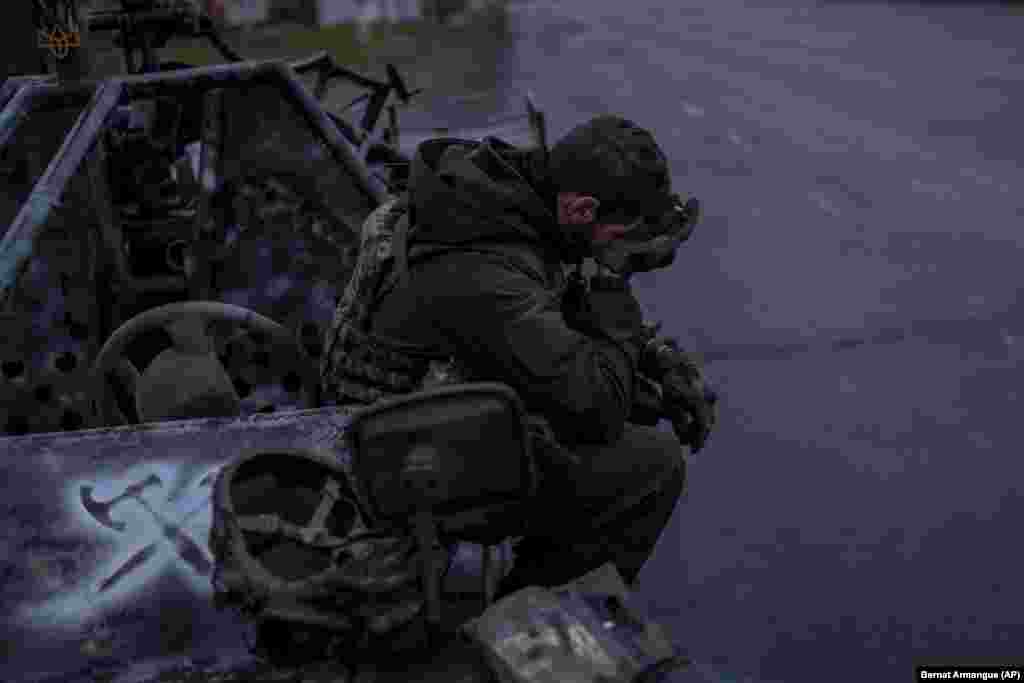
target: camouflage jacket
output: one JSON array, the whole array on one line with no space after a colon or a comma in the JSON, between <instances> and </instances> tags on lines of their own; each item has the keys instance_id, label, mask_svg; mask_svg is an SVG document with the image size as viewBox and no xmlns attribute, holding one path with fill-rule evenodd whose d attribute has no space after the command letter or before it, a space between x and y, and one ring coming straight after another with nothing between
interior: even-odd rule
<instances>
[{"instance_id":1,"label":"camouflage jacket","mask_svg":"<svg viewBox=\"0 0 1024 683\"><path fill-rule=\"evenodd\" d=\"M369 404L381 399L438 385L467 379L467 373L452 359L432 355L421 346L386 344L370 335L370 316L379 299L403 280L408 268L405 240L410 222L409 197L401 195L390 198L368 216L362 225L357 260L351 277L338 303L332 323L327 332L321 366L322 394L328 402L340 404Z\"/></svg>"},{"instance_id":2,"label":"camouflage jacket","mask_svg":"<svg viewBox=\"0 0 1024 683\"><path fill-rule=\"evenodd\" d=\"M567 283L558 239L561 229L526 153L492 138L481 142L441 139L421 143L412 165L409 187L412 216L405 225L394 216L401 204L391 202L377 210L364 227L364 249L328 340L324 379L327 400L340 400L364 390L365 399L386 395L389 388L360 379L358 388L351 387L356 374L401 381L392 383L393 388L422 384L432 362L467 379L504 383L517 391L530 413L545 418L563 443L612 443L619 438L631 413L638 348L575 329L562 312ZM357 373L347 369L361 363Z\"/></svg>"}]
</instances>

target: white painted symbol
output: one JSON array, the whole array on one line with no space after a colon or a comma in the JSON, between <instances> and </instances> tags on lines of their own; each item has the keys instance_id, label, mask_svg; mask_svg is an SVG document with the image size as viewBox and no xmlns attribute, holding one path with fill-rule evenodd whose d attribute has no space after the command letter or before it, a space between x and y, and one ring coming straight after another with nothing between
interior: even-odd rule
<instances>
[{"instance_id":1,"label":"white painted symbol","mask_svg":"<svg viewBox=\"0 0 1024 683\"><path fill-rule=\"evenodd\" d=\"M63 584L41 603L25 604L19 611L25 620L47 626L82 624L135 597L169 571L175 571L198 596L208 598L212 592L209 577L213 562L206 544L212 522L211 493L218 466L191 475L184 464L157 463L137 466L108 479L92 478L70 482L66 488L65 501L75 527L88 531L95 539L90 549L105 558L73 584ZM92 501L90 510L82 503L86 500ZM79 561L90 562L87 552ZM107 552L112 544L116 549L111 555Z\"/></svg>"}]
</instances>

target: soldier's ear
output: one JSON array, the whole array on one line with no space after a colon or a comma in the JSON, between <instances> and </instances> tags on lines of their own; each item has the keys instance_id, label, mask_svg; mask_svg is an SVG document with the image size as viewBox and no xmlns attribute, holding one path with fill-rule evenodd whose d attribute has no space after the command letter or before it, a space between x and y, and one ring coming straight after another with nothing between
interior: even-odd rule
<instances>
[{"instance_id":1,"label":"soldier's ear","mask_svg":"<svg viewBox=\"0 0 1024 683\"><path fill-rule=\"evenodd\" d=\"M586 195L581 195L577 193L566 192L559 193L557 198L559 222L563 224L586 225L595 221L598 207L600 203L596 198Z\"/></svg>"},{"instance_id":2,"label":"soldier's ear","mask_svg":"<svg viewBox=\"0 0 1024 683\"><path fill-rule=\"evenodd\" d=\"M576 208L579 218L579 223L584 224L590 224L595 222L598 208L600 204L599 200L591 196L582 196L577 198Z\"/></svg>"},{"instance_id":3,"label":"soldier's ear","mask_svg":"<svg viewBox=\"0 0 1024 683\"><path fill-rule=\"evenodd\" d=\"M567 222L572 224L583 225L589 224L595 221L598 207L600 202L595 198L591 196L575 194L571 194L566 196L566 212Z\"/></svg>"},{"instance_id":4,"label":"soldier's ear","mask_svg":"<svg viewBox=\"0 0 1024 683\"><path fill-rule=\"evenodd\" d=\"M577 195L575 193L559 192L556 200L557 210L557 219L560 224L565 225L572 223L572 211L574 201Z\"/></svg>"}]
</instances>

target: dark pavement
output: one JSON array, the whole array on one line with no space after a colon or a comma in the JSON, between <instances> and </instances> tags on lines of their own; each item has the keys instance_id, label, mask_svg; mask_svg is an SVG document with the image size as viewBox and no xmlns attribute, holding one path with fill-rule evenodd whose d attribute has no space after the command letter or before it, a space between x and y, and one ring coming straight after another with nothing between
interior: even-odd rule
<instances>
[{"instance_id":1,"label":"dark pavement","mask_svg":"<svg viewBox=\"0 0 1024 683\"><path fill-rule=\"evenodd\" d=\"M673 627L698 663L678 681L911 681L914 662L1024 662L1021 524L1024 514L1020 436L1024 343L1021 263L1024 159L1024 11L994 4L689 0L565 0L514 4L514 38L501 65L493 116L521 111L521 94L531 89L546 110L554 138L591 114L621 113L654 130L672 160L676 187L704 199L708 215L672 271L645 277L638 283L651 315L708 356L708 371L723 389L722 425L692 469L690 493L641 578L641 592L657 616ZM457 115L464 103L437 101L430 109L436 119Z\"/></svg>"}]
</instances>

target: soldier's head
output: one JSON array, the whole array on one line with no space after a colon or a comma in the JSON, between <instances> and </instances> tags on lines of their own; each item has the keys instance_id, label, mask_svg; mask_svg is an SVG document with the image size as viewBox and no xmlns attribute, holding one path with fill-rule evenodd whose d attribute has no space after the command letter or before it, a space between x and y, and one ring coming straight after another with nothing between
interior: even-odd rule
<instances>
[{"instance_id":1,"label":"soldier's head","mask_svg":"<svg viewBox=\"0 0 1024 683\"><path fill-rule=\"evenodd\" d=\"M549 172L556 199L557 219L578 257L589 255L611 242L658 224L679 203L671 191L671 180L666 157L649 132L630 121L616 116L599 116L575 127L552 147L549 154Z\"/></svg>"}]
</instances>

